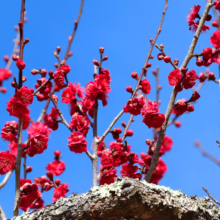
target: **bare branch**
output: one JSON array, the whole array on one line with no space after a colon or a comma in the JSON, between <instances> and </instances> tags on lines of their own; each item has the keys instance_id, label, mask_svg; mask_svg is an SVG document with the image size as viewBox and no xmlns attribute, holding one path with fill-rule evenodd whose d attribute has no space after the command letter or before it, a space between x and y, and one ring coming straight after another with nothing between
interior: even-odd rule
<instances>
[{"instance_id":1,"label":"bare branch","mask_svg":"<svg viewBox=\"0 0 220 220\"><path fill-rule=\"evenodd\" d=\"M177 93L175 89L174 87L169 101L165 116L165 121L162 126L159 135L155 151L154 152L153 159L150 167L148 171L146 177L145 175L145 180L148 182L150 182L151 177L155 169L158 164L159 154L160 150L163 140L166 130L170 115L174 106L174 104ZM194 36L188 52L182 65L180 69L185 68L186 68L188 64L191 59L200 34L202 30L202 28L205 22L205 20L211 7L213 6L212 1L213 0L208 0L203 14L200 20L198 27Z\"/></svg>"},{"instance_id":2,"label":"bare branch","mask_svg":"<svg viewBox=\"0 0 220 220\"><path fill-rule=\"evenodd\" d=\"M6 216L1 206L0 207L0 219L3 220L7 220Z\"/></svg>"},{"instance_id":3,"label":"bare branch","mask_svg":"<svg viewBox=\"0 0 220 220\"><path fill-rule=\"evenodd\" d=\"M216 204L220 205L220 201L219 203L216 199L211 196L211 195L205 187L202 187L203 189L208 195Z\"/></svg>"},{"instance_id":4,"label":"bare branch","mask_svg":"<svg viewBox=\"0 0 220 220\"><path fill-rule=\"evenodd\" d=\"M14 170L10 170L5 176L3 180L0 184L0 189L4 187L9 179Z\"/></svg>"}]
</instances>

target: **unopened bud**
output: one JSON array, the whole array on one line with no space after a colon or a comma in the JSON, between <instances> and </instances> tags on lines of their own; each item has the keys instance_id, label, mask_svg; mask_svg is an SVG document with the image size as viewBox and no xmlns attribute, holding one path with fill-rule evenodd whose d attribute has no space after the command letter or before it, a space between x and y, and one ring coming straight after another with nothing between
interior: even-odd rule
<instances>
[{"instance_id":1,"label":"unopened bud","mask_svg":"<svg viewBox=\"0 0 220 220\"><path fill-rule=\"evenodd\" d=\"M68 57L71 57L73 54L73 52L69 52L68 55Z\"/></svg>"},{"instance_id":2,"label":"unopened bud","mask_svg":"<svg viewBox=\"0 0 220 220\"><path fill-rule=\"evenodd\" d=\"M26 171L26 173L28 173L32 172L32 167L31 166L27 166Z\"/></svg>"},{"instance_id":3,"label":"unopened bud","mask_svg":"<svg viewBox=\"0 0 220 220\"><path fill-rule=\"evenodd\" d=\"M99 66L99 62L97 60L93 60L93 64L96 66Z\"/></svg>"},{"instance_id":4,"label":"unopened bud","mask_svg":"<svg viewBox=\"0 0 220 220\"><path fill-rule=\"evenodd\" d=\"M61 51L61 47L59 46L57 46L56 49L58 53Z\"/></svg>"},{"instance_id":5,"label":"unopened bud","mask_svg":"<svg viewBox=\"0 0 220 220\"><path fill-rule=\"evenodd\" d=\"M138 79L138 76L137 72L133 72L132 71L131 76L133 79Z\"/></svg>"},{"instance_id":6,"label":"unopened bud","mask_svg":"<svg viewBox=\"0 0 220 220\"><path fill-rule=\"evenodd\" d=\"M133 90L131 86L127 86L126 89L126 91L133 94Z\"/></svg>"},{"instance_id":7,"label":"unopened bud","mask_svg":"<svg viewBox=\"0 0 220 220\"><path fill-rule=\"evenodd\" d=\"M54 181L57 186L61 185L60 184L60 179L57 179Z\"/></svg>"},{"instance_id":8,"label":"unopened bud","mask_svg":"<svg viewBox=\"0 0 220 220\"><path fill-rule=\"evenodd\" d=\"M35 69L34 69L32 70L31 71L32 75L35 75L40 73L40 71Z\"/></svg>"},{"instance_id":9,"label":"unopened bud","mask_svg":"<svg viewBox=\"0 0 220 220\"><path fill-rule=\"evenodd\" d=\"M23 23L20 21L18 24L21 29L23 27Z\"/></svg>"},{"instance_id":10,"label":"unopened bud","mask_svg":"<svg viewBox=\"0 0 220 220\"><path fill-rule=\"evenodd\" d=\"M165 56L164 58L164 62L167 63L168 63L172 60L171 59L169 56Z\"/></svg>"},{"instance_id":11,"label":"unopened bud","mask_svg":"<svg viewBox=\"0 0 220 220\"><path fill-rule=\"evenodd\" d=\"M126 136L130 136L129 137L133 136L133 132L130 128L126 133Z\"/></svg>"},{"instance_id":12,"label":"unopened bud","mask_svg":"<svg viewBox=\"0 0 220 220\"><path fill-rule=\"evenodd\" d=\"M178 59L174 59L174 63L177 67L179 63L179 60Z\"/></svg>"},{"instance_id":13,"label":"unopened bud","mask_svg":"<svg viewBox=\"0 0 220 220\"><path fill-rule=\"evenodd\" d=\"M50 171L49 170L46 174L48 178L52 181L53 181L53 173Z\"/></svg>"},{"instance_id":14,"label":"unopened bud","mask_svg":"<svg viewBox=\"0 0 220 220\"><path fill-rule=\"evenodd\" d=\"M104 56L102 60L104 61L108 60L108 56Z\"/></svg>"},{"instance_id":15,"label":"unopened bud","mask_svg":"<svg viewBox=\"0 0 220 220\"><path fill-rule=\"evenodd\" d=\"M42 69L41 72L42 77L46 77L47 71L46 69Z\"/></svg>"},{"instance_id":16,"label":"unopened bud","mask_svg":"<svg viewBox=\"0 0 220 220\"><path fill-rule=\"evenodd\" d=\"M126 127L126 123L124 122L122 122L121 125L125 128Z\"/></svg>"},{"instance_id":17,"label":"unopened bud","mask_svg":"<svg viewBox=\"0 0 220 220\"><path fill-rule=\"evenodd\" d=\"M25 76L22 76L22 82L25 82L27 79Z\"/></svg>"},{"instance_id":18,"label":"unopened bud","mask_svg":"<svg viewBox=\"0 0 220 220\"><path fill-rule=\"evenodd\" d=\"M150 40L150 43L154 42L153 41L152 37Z\"/></svg>"},{"instance_id":19,"label":"unopened bud","mask_svg":"<svg viewBox=\"0 0 220 220\"><path fill-rule=\"evenodd\" d=\"M7 62L8 62L9 58L9 57L10 56L6 55L2 58Z\"/></svg>"},{"instance_id":20,"label":"unopened bud","mask_svg":"<svg viewBox=\"0 0 220 220\"><path fill-rule=\"evenodd\" d=\"M104 52L104 47L100 47L99 50L99 51L102 55Z\"/></svg>"},{"instance_id":21,"label":"unopened bud","mask_svg":"<svg viewBox=\"0 0 220 220\"><path fill-rule=\"evenodd\" d=\"M157 71L156 70L152 70L152 72L156 77L157 75Z\"/></svg>"},{"instance_id":22,"label":"unopened bud","mask_svg":"<svg viewBox=\"0 0 220 220\"><path fill-rule=\"evenodd\" d=\"M145 67L148 68L152 67L151 66L151 63L147 63Z\"/></svg>"},{"instance_id":23,"label":"unopened bud","mask_svg":"<svg viewBox=\"0 0 220 220\"><path fill-rule=\"evenodd\" d=\"M59 66L59 64L58 63L54 63L55 68L58 68Z\"/></svg>"},{"instance_id":24,"label":"unopened bud","mask_svg":"<svg viewBox=\"0 0 220 220\"><path fill-rule=\"evenodd\" d=\"M51 69L48 73L50 77L53 77L53 73L54 74L52 70Z\"/></svg>"},{"instance_id":25,"label":"unopened bud","mask_svg":"<svg viewBox=\"0 0 220 220\"><path fill-rule=\"evenodd\" d=\"M160 44L160 48L164 49L162 48L164 48L164 44Z\"/></svg>"},{"instance_id":26,"label":"unopened bud","mask_svg":"<svg viewBox=\"0 0 220 220\"><path fill-rule=\"evenodd\" d=\"M164 55L161 53L160 52L157 56L158 60L163 60L164 59Z\"/></svg>"},{"instance_id":27,"label":"unopened bud","mask_svg":"<svg viewBox=\"0 0 220 220\"><path fill-rule=\"evenodd\" d=\"M11 85L13 88L17 88L17 84L14 80L12 83L11 81Z\"/></svg>"},{"instance_id":28,"label":"unopened bud","mask_svg":"<svg viewBox=\"0 0 220 220\"><path fill-rule=\"evenodd\" d=\"M19 59L19 55L18 57L15 53L13 56L12 54L12 59L13 61L17 61Z\"/></svg>"},{"instance_id":29,"label":"unopened bud","mask_svg":"<svg viewBox=\"0 0 220 220\"><path fill-rule=\"evenodd\" d=\"M26 38L23 43L26 44L29 42L29 38Z\"/></svg>"},{"instance_id":30,"label":"unopened bud","mask_svg":"<svg viewBox=\"0 0 220 220\"><path fill-rule=\"evenodd\" d=\"M74 23L77 27L78 24L78 21L76 20L75 19Z\"/></svg>"},{"instance_id":31,"label":"unopened bud","mask_svg":"<svg viewBox=\"0 0 220 220\"><path fill-rule=\"evenodd\" d=\"M152 145L152 141L150 139L146 139L146 141L145 141L147 145Z\"/></svg>"}]
</instances>

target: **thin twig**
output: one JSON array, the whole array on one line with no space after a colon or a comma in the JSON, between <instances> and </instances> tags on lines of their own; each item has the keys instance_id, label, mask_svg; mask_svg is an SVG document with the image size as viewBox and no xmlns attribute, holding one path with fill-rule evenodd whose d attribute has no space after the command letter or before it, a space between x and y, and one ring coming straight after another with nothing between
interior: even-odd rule
<instances>
[{"instance_id":1,"label":"thin twig","mask_svg":"<svg viewBox=\"0 0 220 220\"><path fill-rule=\"evenodd\" d=\"M6 216L1 206L0 207L0 219L3 220L7 220Z\"/></svg>"},{"instance_id":2,"label":"thin twig","mask_svg":"<svg viewBox=\"0 0 220 220\"><path fill-rule=\"evenodd\" d=\"M205 187L202 187L203 189L208 195L216 204L220 205L220 201L219 203L216 199L211 196L211 195Z\"/></svg>"},{"instance_id":3,"label":"thin twig","mask_svg":"<svg viewBox=\"0 0 220 220\"><path fill-rule=\"evenodd\" d=\"M156 43L155 46L156 47L161 51L161 52L165 57L166 55L166 54L163 49L164 48L159 47ZM171 61L173 60L170 60L170 63L174 68L175 69L179 68Z\"/></svg>"},{"instance_id":4,"label":"thin twig","mask_svg":"<svg viewBox=\"0 0 220 220\"><path fill-rule=\"evenodd\" d=\"M15 169L11 170L5 175L5 176L3 180L0 184L0 189L3 188L9 179L14 170Z\"/></svg>"},{"instance_id":5,"label":"thin twig","mask_svg":"<svg viewBox=\"0 0 220 220\"><path fill-rule=\"evenodd\" d=\"M26 169L26 165L27 155L25 155L23 163L24 175L24 179L26 179L27 175Z\"/></svg>"},{"instance_id":6,"label":"thin twig","mask_svg":"<svg viewBox=\"0 0 220 220\"><path fill-rule=\"evenodd\" d=\"M169 101L165 116L165 121L162 126L159 135L158 139L154 153L152 162L148 171L147 174L144 179L148 182L150 182L152 175L158 164L159 156L161 147L166 130L170 115L174 106L174 104L177 93L175 89L174 87ZM186 68L188 64L191 59L200 34L202 30L202 28L205 22L205 20L211 7L213 6L212 1L213 0L208 0L203 14L201 18L197 29L194 36L188 52L182 65L180 69L185 68Z\"/></svg>"},{"instance_id":7,"label":"thin twig","mask_svg":"<svg viewBox=\"0 0 220 220\"><path fill-rule=\"evenodd\" d=\"M53 103L55 108L56 108L57 111L61 119L63 124L72 132L74 131L72 130L67 122L64 117L62 113L58 107L57 103L56 102L53 98L51 94L49 96Z\"/></svg>"},{"instance_id":8,"label":"thin twig","mask_svg":"<svg viewBox=\"0 0 220 220\"><path fill-rule=\"evenodd\" d=\"M195 145L197 148L203 155L204 156L206 157L212 161L216 164L220 166L220 160L216 158L206 151L201 145L201 144L196 142Z\"/></svg>"},{"instance_id":9,"label":"thin twig","mask_svg":"<svg viewBox=\"0 0 220 220\"><path fill-rule=\"evenodd\" d=\"M23 119L19 119L18 122L19 126L18 127L18 147L16 163L15 168L15 186L16 186L15 190L15 194L14 209L13 214L14 216L18 216L19 212L20 191L20 169L21 165L22 149L22 135ZM25 8L25 0L22 0L21 6L20 17L20 22L23 24L19 25L20 39L20 48L19 59L22 60L23 60L23 51L24 47L23 36L24 16ZM23 81L22 80L22 70L19 70L19 79L18 88L20 89L22 86Z\"/></svg>"},{"instance_id":10,"label":"thin twig","mask_svg":"<svg viewBox=\"0 0 220 220\"><path fill-rule=\"evenodd\" d=\"M39 88L34 91L33 95L37 95L36 94L41 88L46 87L46 85L50 82L52 78L50 77L49 79L42 84Z\"/></svg>"},{"instance_id":11,"label":"thin twig","mask_svg":"<svg viewBox=\"0 0 220 220\"><path fill-rule=\"evenodd\" d=\"M165 0L165 7L163 11L161 20L157 31L153 41L151 44L151 46L146 59L143 67L142 71L138 80L132 96L132 98L133 98L139 86L143 75L145 71L144 69L145 69L146 64L147 64L150 57L155 44L158 37L161 31L161 29L165 15L166 11L168 7L168 3L167 5L168 0ZM122 142L126 136L127 131L130 126L131 123L133 118L133 115L131 115L129 120L124 130L124 132L122 136Z\"/></svg>"}]
</instances>

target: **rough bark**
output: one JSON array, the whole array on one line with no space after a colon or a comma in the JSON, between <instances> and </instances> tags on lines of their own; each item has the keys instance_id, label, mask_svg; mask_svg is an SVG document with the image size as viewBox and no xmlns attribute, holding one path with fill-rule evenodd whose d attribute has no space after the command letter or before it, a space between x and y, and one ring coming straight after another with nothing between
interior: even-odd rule
<instances>
[{"instance_id":1,"label":"rough bark","mask_svg":"<svg viewBox=\"0 0 220 220\"><path fill-rule=\"evenodd\" d=\"M144 220L174 220L178 219L189 220L216 220L220 219L220 208L206 197L204 198L206 199L189 197L185 194L179 191L175 191L167 187L150 184L145 181L140 181L136 179L123 178L125 179L118 178L116 182L110 185L94 187L86 193L80 195L76 194L73 194L66 198L62 198L40 210L36 210L30 213L26 212L22 216L13 218L13 220L77 220L114 220L125 219L130 220L135 219Z\"/></svg>"}]
</instances>

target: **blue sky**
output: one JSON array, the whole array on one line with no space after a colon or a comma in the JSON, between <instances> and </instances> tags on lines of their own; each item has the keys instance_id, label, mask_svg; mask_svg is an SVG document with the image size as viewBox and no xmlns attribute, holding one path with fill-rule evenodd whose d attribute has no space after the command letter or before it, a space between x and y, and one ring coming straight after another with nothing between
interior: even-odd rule
<instances>
[{"instance_id":1,"label":"blue sky","mask_svg":"<svg viewBox=\"0 0 220 220\"><path fill-rule=\"evenodd\" d=\"M135 86L135 81L129 75L134 71L140 72L150 47L149 39L154 37L160 21L164 4L164 0L152 1L141 0L137 1L97 1L85 1L83 12L71 50L74 54L67 62L71 67L71 71L68 76L70 82L80 82L83 87L92 79L94 70L92 60L100 58L98 48L102 45L105 49L104 55L110 57L108 61L104 62L103 67L110 70L112 81L111 85L112 91L109 95L108 104L104 109L100 103L98 119L98 134L102 135L113 119L123 107L130 96L125 90L126 86ZM220 93L218 85L212 82L206 82L200 92L201 97L195 105L195 111L180 117L182 124L181 128L177 128L172 125L167 130L167 134L173 138L174 144L173 149L163 157L169 169L160 183L173 189L179 190L191 196L197 195L201 197L206 196L201 186L205 186L216 199L220 201L220 194L218 190L220 167L201 155L201 154L194 146L194 140L200 140L204 148L216 157L220 159L219 149L214 141L219 139L219 103ZM73 24L77 17L80 4L80 0L48 1L39 0L37 1L26 1L27 16L28 20L24 28L24 37L30 39L24 50L24 60L26 64L24 74L27 78L26 86L33 88L37 78L29 73L33 69L44 68L48 70L55 70L53 65L56 60L53 54L57 45L61 47L61 57L63 57L67 46L67 37L72 34ZM33 172L28 174L28 178L33 179L46 173L45 168L48 162L53 162L53 150L62 150L63 159L66 163L66 170L60 177L61 181L69 184L70 193L74 192L81 193L88 191L92 184L92 170L91 163L85 154L76 154L69 151L67 137L71 134L61 123L59 131L52 132L48 149L41 155L37 155L27 160L27 164L33 166ZM203 12L206 1L194 0L192 1L172 1L168 2L169 7L166 14L161 33L158 38L157 43L163 43L165 52L173 59L178 58L182 62L185 57L194 34L188 28L186 17L193 5L201 4L201 12ZM12 40L17 36L13 28L20 20L20 1L0 1L1 12L0 17L0 27L1 31L0 40L0 56L11 54L13 46ZM172 89L168 82L167 76L172 70L172 66L156 59L151 60L152 65L147 77L151 83L152 90L148 98L154 101L156 97L155 78L150 71L159 66L160 70L160 83L163 87L160 94L161 101L160 112L165 113ZM141 121L141 116L136 116L131 128L134 132L133 138L128 138L128 143L132 145L132 150L137 153L148 151L144 141L153 137L152 130L147 128ZM14 202L14 176L13 174L8 183L0 192L0 204L3 208L8 218L12 217ZM7 94L0 94L1 106L0 129L4 126L5 122L13 119L6 110L6 103L15 91L10 86L12 78L3 83L8 89ZM211 27L211 30L201 36L194 52L199 53L205 48L211 46L209 39L215 29ZM36 120L44 104L35 100L31 107L31 118ZM197 73L204 72L207 68L195 66L196 59L192 59L188 66L189 69L194 69ZM70 121L69 110L68 106L60 102L61 98L58 104L68 122ZM190 98L192 89L179 93L177 99ZM43 195L46 204L52 203L52 190ZM119 127L122 121L127 122L129 117L127 112L114 127ZM8 150L8 144L0 139L0 150ZM92 146L91 130L87 138L89 151ZM209 69L218 75L218 66L214 63ZM18 71L14 62L11 67L13 74L17 77ZM154 48L152 55L156 57L158 50ZM107 145L112 139L109 135L106 140ZM0 67L4 67L4 61L0 59ZM24 140L28 137L25 132ZM4 178L0 176L0 181Z\"/></svg>"}]
</instances>

